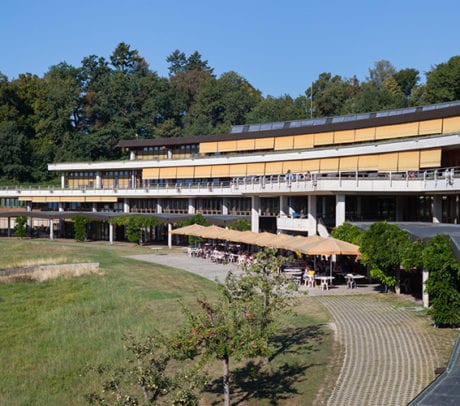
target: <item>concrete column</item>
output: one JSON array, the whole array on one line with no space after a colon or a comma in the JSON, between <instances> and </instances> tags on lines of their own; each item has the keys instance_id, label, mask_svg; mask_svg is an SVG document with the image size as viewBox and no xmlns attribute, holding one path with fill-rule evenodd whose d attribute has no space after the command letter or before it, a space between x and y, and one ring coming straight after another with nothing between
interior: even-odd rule
<instances>
[{"instance_id":1,"label":"concrete column","mask_svg":"<svg viewBox=\"0 0 460 406\"><path fill-rule=\"evenodd\" d=\"M129 213L130 211L130 206L129 201L126 197L124 200L123 207L123 212L125 213Z\"/></svg>"},{"instance_id":2,"label":"concrete column","mask_svg":"<svg viewBox=\"0 0 460 406\"><path fill-rule=\"evenodd\" d=\"M156 212L158 213L162 213L162 203L161 199L157 199L157 208Z\"/></svg>"},{"instance_id":3,"label":"concrete column","mask_svg":"<svg viewBox=\"0 0 460 406\"><path fill-rule=\"evenodd\" d=\"M136 158L136 156L135 151L130 151L130 160L135 160Z\"/></svg>"},{"instance_id":4,"label":"concrete column","mask_svg":"<svg viewBox=\"0 0 460 406\"><path fill-rule=\"evenodd\" d=\"M133 170L131 173L131 187L132 189L136 189L137 188L135 172Z\"/></svg>"},{"instance_id":5,"label":"concrete column","mask_svg":"<svg viewBox=\"0 0 460 406\"><path fill-rule=\"evenodd\" d=\"M195 214L195 199L193 198L188 198L188 214Z\"/></svg>"},{"instance_id":6,"label":"concrete column","mask_svg":"<svg viewBox=\"0 0 460 406\"><path fill-rule=\"evenodd\" d=\"M7 220L7 236L10 237L11 235L11 217L8 217Z\"/></svg>"},{"instance_id":7,"label":"concrete column","mask_svg":"<svg viewBox=\"0 0 460 406\"><path fill-rule=\"evenodd\" d=\"M317 233L317 200L315 195L308 195L308 212L307 216L308 222L308 235L316 235Z\"/></svg>"},{"instance_id":8,"label":"concrete column","mask_svg":"<svg viewBox=\"0 0 460 406\"><path fill-rule=\"evenodd\" d=\"M49 221L49 227L50 231L49 235L49 239L52 240L54 239L54 222L52 218L50 218Z\"/></svg>"},{"instance_id":9,"label":"concrete column","mask_svg":"<svg viewBox=\"0 0 460 406\"><path fill-rule=\"evenodd\" d=\"M102 187L102 181L101 172L96 172L96 189L101 189Z\"/></svg>"},{"instance_id":10,"label":"concrete column","mask_svg":"<svg viewBox=\"0 0 460 406\"><path fill-rule=\"evenodd\" d=\"M260 204L260 197L258 196L252 196L251 199L251 231L255 232L259 232L259 224Z\"/></svg>"},{"instance_id":11,"label":"concrete column","mask_svg":"<svg viewBox=\"0 0 460 406\"><path fill-rule=\"evenodd\" d=\"M113 243L114 229L114 225L111 223L109 223L109 244L112 245Z\"/></svg>"},{"instance_id":12,"label":"concrete column","mask_svg":"<svg viewBox=\"0 0 460 406\"><path fill-rule=\"evenodd\" d=\"M337 194L336 197L336 227L339 226L345 222L345 195L341 194Z\"/></svg>"},{"instance_id":13,"label":"concrete column","mask_svg":"<svg viewBox=\"0 0 460 406\"><path fill-rule=\"evenodd\" d=\"M29 215L27 218L27 226L28 226L30 231L32 231L33 220L31 216ZM32 203L28 201L26 209L27 212L31 212L32 210Z\"/></svg>"},{"instance_id":14,"label":"concrete column","mask_svg":"<svg viewBox=\"0 0 460 406\"><path fill-rule=\"evenodd\" d=\"M422 296L423 306L424 308L428 308L429 306L429 296L427 292L426 294L426 282L429 276L429 272L424 270L423 269L422 276L422 290L423 288Z\"/></svg>"},{"instance_id":15,"label":"concrete column","mask_svg":"<svg viewBox=\"0 0 460 406\"><path fill-rule=\"evenodd\" d=\"M289 213L288 200L288 196L282 195L280 197L280 217L285 216L287 216Z\"/></svg>"},{"instance_id":16,"label":"concrete column","mask_svg":"<svg viewBox=\"0 0 460 406\"><path fill-rule=\"evenodd\" d=\"M432 222L435 223L442 223L442 196L438 195L433 196L432 209Z\"/></svg>"},{"instance_id":17,"label":"concrete column","mask_svg":"<svg viewBox=\"0 0 460 406\"><path fill-rule=\"evenodd\" d=\"M92 212L97 212L97 204L96 203L92 203Z\"/></svg>"},{"instance_id":18,"label":"concrete column","mask_svg":"<svg viewBox=\"0 0 460 406\"><path fill-rule=\"evenodd\" d=\"M64 210L63 204L60 202L58 205L58 210L59 212L63 212Z\"/></svg>"},{"instance_id":19,"label":"concrete column","mask_svg":"<svg viewBox=\"0 0 460 406\"><path fill-rule=\"evenodd\" d=\"M61 189L64 189L65 187L66 182L65 173L61 173Z\"/></svg>"},{"instance_id":20,"label":"concrete column","mask_svg":"<svg viewBox=\"0 0 460 406\"><path fill-rule=\"evenodd\" d=\"M168 223L168 248L171 249L172 249L172 223Z\"/></svg>"},{"instance_id":21,"label":"concrete column","mask_svg":"<svg viewBox=\"0 0 460 406\"><path fill-rule=\"evenodd\" d=\"M225 197L224 197L222 201L222 214L224 215L228 215L229 213L229 207L228 209L229 203L229 199Z\"/></svg>"}]
</instances>

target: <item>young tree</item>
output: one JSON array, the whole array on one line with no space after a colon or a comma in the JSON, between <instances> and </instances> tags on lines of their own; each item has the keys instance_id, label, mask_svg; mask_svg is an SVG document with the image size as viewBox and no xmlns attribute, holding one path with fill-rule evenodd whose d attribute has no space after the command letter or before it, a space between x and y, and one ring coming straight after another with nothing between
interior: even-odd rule
<instances>
[{"instance_id":1,"label":"young tree","mask_svg":"<svg viewBox=\"0 0 460 406\"><path fill-rule=\"evenodd\" d=\"M16 218L14 229L15 235L18 238L24 238L26 235L26 230L27 216L20 216Z\"/></svg>"},{"instance_id":2,"label":"young tree","mask_svg":"<svg viewBox=\"0 0 460 406\"><path fill-rule=\"evenodd\" d=\"M339 226L335 228L332 232L332 237L360 246L364 235L365 231L360 229L357 227L347 222L346 222Z\"/></svg>"},{"instance_id":3,"label":"young tree","mask_svg":"<svg viewBox=\"0 0 460 406\"><path fill-rule=\"evenodd\" d=\"M175 356L186 358L194 358L200 355L204 361L215 359L222 361L223 371L223 383L224 405L230 406L230 360L249 359L262 356L267 357L271 352L271 346L269 340L275 330L277 315L287 307L289 303L288 299L289 287L278 271L283 259L275 257L273 250L267 250L257 254L255 263L245 269L242 277L230 273L224 284L220 286L218 299L214 302L204 299L199 300L199 311L195 313L185 308L186 322L177 334L172 337L171 343Z\"/></svg>"}]
</instances>

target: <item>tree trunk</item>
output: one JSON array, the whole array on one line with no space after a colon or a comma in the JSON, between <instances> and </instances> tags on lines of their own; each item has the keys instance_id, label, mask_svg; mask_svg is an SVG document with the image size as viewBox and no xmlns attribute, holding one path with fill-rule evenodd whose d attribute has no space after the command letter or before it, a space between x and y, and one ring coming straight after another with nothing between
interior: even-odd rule
<instances>
[{"instance_id":1,"label":"tree trunk","mask_svg":"<svg viewBox=\"0 0 460 406\"><path fill-rule=\"evenodd\" d=\"M224 406L230 406L230 398L229 377L229 358L227 355L223 360L223 379L224 399Z\"/></svg>"}]
</instances>

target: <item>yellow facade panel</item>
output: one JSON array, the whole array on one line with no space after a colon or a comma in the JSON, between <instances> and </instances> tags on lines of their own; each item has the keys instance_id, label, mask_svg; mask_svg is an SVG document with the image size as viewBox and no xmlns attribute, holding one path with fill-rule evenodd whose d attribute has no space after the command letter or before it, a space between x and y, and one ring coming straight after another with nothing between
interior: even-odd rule
<instances>
[{"instance_id":1,"label":"yellow facade panel","mask_svg":"<svg viewBox=\"0 0 460 406\"><path fill-rule=\"evenodd\" d=\"M255 146L255 140L253 139L248 139L244 140L238 140L237 142L237 146L236 151L243 151L254 150Z\"/></svg>"},{"instance_id":2,"label":"yellow facade panel","mask_svg":"<svg viewBox=\"0 0 460 406\"><path fill-rule=\"evenodd\" d=\"M31 198L32 202L36 203L40 203L47 202L47 197L43 197L41 196L39 197L33 197Z\"/></svg>"},{"instance_id":3,"label":"yellow facade panel","mask_svg":"<svg viewBox=\"0 0 460 406\"><path fill-rule=\"evenodd\" d=\"M118 200L118 198L114 196L86 196L85 199L86 202L117 202Z\"/></svg>"},{"instance_id":4,"label":"yellow facade panel","mask_svg":"<svg viewBox=\"0 0 460 406\"><path fill-rule=\"evenodd\" d=\"M203 166L197 166L195 167L194 176L196 178L206 178L211 177L211 172L212 166L210 165L207 165Z\"/></svg>"},{"instance_id":5,"label":"yellow facade panel","mask_svg":"<svg viewBox=\"0 0 460 406\"><path fill-rule=\"evenodd\" d=\"M247 175L250 176L263 176L265 173L265 163L248 163L247 166Z\"/></svg>"},{"instance_id":6,"label":"yellow facade panel","mask_svg":"<svg viewBox=\"0 0 460 406\"><path fill-rule=\"evenodd\" d=\"M216 165L212 166L212 177L228 177L229 175L229 165Z\"/></svg>"},{"instance_id":7,"label":"yellow facade panel","mask_svg":"<svg viewBox=\"0 0 460 406\"><path fill-rule=\"evenodd\" d=\"M419 135L437 134L441 134L442 130L442 119L434 119L436 120L431 120L421 121L419 124Z\"/></svg>"},{"instance_id":8,"label":"yellow facade panel","mask_svg":"<svg viewBox=\"0 0 460 406\"><path fill-rule=\"evenodd\" d=\"M177 176L177 167L163 167L165 168L160 168L159 177L161 179L175 179Z\"/></svg>"},{"instance_id":9,"label":"yellow facade panel","mask_svg":"<svg viewBox=\"0 0 460 406\"><path fill-rule=\"evenodd\" d=\"M398 154L397 152L395 153L387 153L378 155L378 170L381 171L397 171L398 169Z\"/></svg>"},{"instance_id":10,"label":"yellow facade panel","mask_svg":"<svg viewBox=\"0 0 460 406\"><path fill-rule=\"evenodd\" d=\"M274 138L272 137L268 138L259 138L255 139L255 149L273 149L274 147Z\"/></svg>"},{"instance_id":11,"label":"yellow facade panel","mask_svg":"<svg viewBox=\"0 0 460 406\"><path fill-rule=\"evenodd\" d=\"M336 131L334 134L334 143L337 144L347 143L351 143L355 141L355 130L353 129L354 130L350 130Z\"/></svg>"},{"instance_id":12,"label":"yellow facade panel","mask_svg":"<svg viewBox=\"0 0 460 406\"><path fill-rule=\"evenodd\" d=\"M413 170L418 170L419 168L420 151L405 151L403 152L399 152L398 155L398 171Z\"/></svg>"},{"instance_id":13,"label":"yellow facade panel","mask_svg":"<svg viewBox=\"0 0 460 406\"><path fill-rule=\"evenodd\" d=\"M320 167L320 160L318 159L309 159L311 160L306 160L302 161L302 171L305 172L309 171L312 172L318 172Z\"/></svg>"},{"instance_id":14,"label":"yellow facade panel","mask_svg":"<svg viewBox=\"0 0 460 406\"><path fill-rule=\"evenodd\" d=\"M452 117L450 118L444 118L443 121L443 125L442 132L443 134L456 132L460 131L460 117Z\"/></svg>"},{"instance_id":15,"label":"yellow facade panel","mask_svg":"<svg viewBox=\"0 0 460 406\"><path fill-rule=\"evenodd\" d=\"M314 146L314 135L312 134L304 134L302 135L298 135L293 137L294 144L293 148L296 149L302 149L313 148Z\"/></svg>"},{"instance_id":16,"label":"yellow facade panel","mask_svg":"<svg viewBox=\"0 0 460 406\"><path fill-rule=\"evenodd\" d=\"M294 161L284 161L283 164L283 169L282 173L286 174L289 169L292 174L300 173L303 172L302 163L304 161L300 160L296 160Z\"/></svg>"},{"instance_id":17,"label":"yellow facade panel","mask_svg":"<svg viewBox=\"0 0 460 406\"><path fill-rule=\"evenodd\" d=\"M376 130L375 126L370 128L366 128L356 129L355 132L355 142L359 142L372 141L375 139L375 134Z\"/></svg>"},{"instance_id":18,"label":"yellow facade panel","mask_svg":"<svg viewBox=\"0 0 460 406\"><path fill-rule=\"evenodd\" d=\"M282 136L284 137L279 137L275 138L275 142L274 149L277 150L289 150L293 148L293 136Z\"/></svg>"},{"instance_id":19,"label":"yellow facade panel","mask_svg":"<svg viewBox=\"0 0 460 406\"><path fill-rule=\"evenodd\" d=\"M218 144L218 151L220 152L224 152L237 151L237 144L236 140L232 140L234 141L219 141Z\"/></svg>"},{"instance_id":20,"label":"yellow facade panel","mask_svg":"<svg viewBox=\"0 0 460 406\"><path fill-rule=\"evenodd\" d=\"M363 155L358 157L358 170L363 171L374 171L378 170L378 155Z\"/></svg>"},{"instance_id":21,"label":"yellow facade panel","mask_svg":"<svg viewBox=\"0 0 460 406\"><path fill-rule=\"evenodd\" d=\"M159 168L145 168L143 169L142 170L142 178L145 179L158 179L159 175Z\"/></svg>"},{"instance_id":22,"label":"yellow facade panel","mask_svg":"<svg viewBox=\"0 0 460 406\"><path fill-rule=\"evenodd\" d=\"M339 170L343 172L346 171L350 171L355 172L358 168L358 156L352 156L348 157L341 157L339 161Z\"/></svg>"},{"instance_id":23,"label":"yellow facade panel","mask_svg":"<svg viewBox=\"0 0 460 406\"><path fill-rule=\"evenodd\" d=\"M323 172L337 172L339 167L339 158L322 158L324 159L320 159L320 171Z\"/></svg>"},{"instance_id":24,"label":"yellow facade panel","mask_svg":"<svg viewBox=\"0 0 460 406\"><path fill-rule=\"evenodd\" d=\"M214 153L218 151L218 143L216 142L205 142L199 144L199 152L202 153Z\"/></svg>"},{"instance_id":25,"label":"yellow facade panel","mask_svg":"<svg viewBox=\"0 0 460 406\"><path fill-rule=\"evenodd\" d=\"M314 134L314 144L315 146L326 145L332 145L334 141L334 132L323 132L325 133L320 133Z\"/></svg>"},{"instance_id":26,"label":"yellow facade panel","mask_svg":"<svg viewBox=\"0 0 460 406\"><path fill-rule=\"evenodd\" d=\"M407 123L403 124L391 125L376 127L376 137L375 135L376 140L396 138L402 137L415 136L418 134L418 122L414 122L412 123Z\"/></svg>"},{"instance_id":27,"label":"yellow facade panel","mask_svg":"<svg viewBox=\"0 0 460 406\"><path fill-rule=\"evenodd\" d=\"M232 177L246 176L247 172L247 164L234 164L229 166L229 175Z\"/></svg>"},{"instance_id":28,"label":"yellow facade panel","mask_svg":"<svg viewBox=\"0 0 460 406\"><path fill-rule=\"evenodd\" d=\"M265 168L265 174L268 175L274 175L283 174L283 162L281 161L277 161L279 162L267 162Z\"/></svg>"},{"instance_id":29,"label":"yellow facade panel","mask_svg":"<svg viewBox=\"0 0 460 406\"><path fill-rule=\"evenodd\" d=\"M186 166L182 167L177 167L177 175L176 173L177 179L192 179L194 176L194 167L192 166Z\"/></svg>"},{"instance_id":30,"label":"yellow facade panel","mask_svg":"<svg viewBox=\"0 0 460 406\"><path fill-rule=\"evenodd\" d=\"M61 202L85 202L85 196L63 196L59 198L60 203Z\"/></svg>"},{"instance_id":31,"label":"yellow facade panel","mask_svg":"<svg viewBox=\"0 0 460 406\"><path fill-rule=\"evenodd\" d=\"M441 149L433 149L429 150L424 150L420 151L420 168L431 168L440 167L441 165Z\"/></svg>"}]
</instances>

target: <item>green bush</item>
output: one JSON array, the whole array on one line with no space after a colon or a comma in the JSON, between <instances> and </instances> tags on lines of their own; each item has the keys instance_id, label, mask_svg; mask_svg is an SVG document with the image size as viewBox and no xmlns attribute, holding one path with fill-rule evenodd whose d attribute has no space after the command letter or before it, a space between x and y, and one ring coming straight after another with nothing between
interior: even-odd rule
<instances>
[{"instance_id":1,"label":"green bush","mask_svg":"<svg viewBox=\"0 0 460 406\"><path fill-rule=\"evenodd\" d=\"M77 216L73 218L74 223L74 227L75 239L77 241L84 242L87 236L86 229L86 225L89 221L86 217L82 216Z\"/></svg>"},{"instance_id":2,"label":"green bush","mask_svg":"<svg viewBox=\"0 0 460 406\"><path fill-rule=\"evenodd\" d=\"M452 252L450 239L445 235L439 234L430 239L422 254L424 269L429 272L429 277L426 284L426 292L429 294L431 307L428 312L432 318L435 325L442 327L456 327L460 326L460 267L453 255Z\"/></svg>"}]
</instances>

